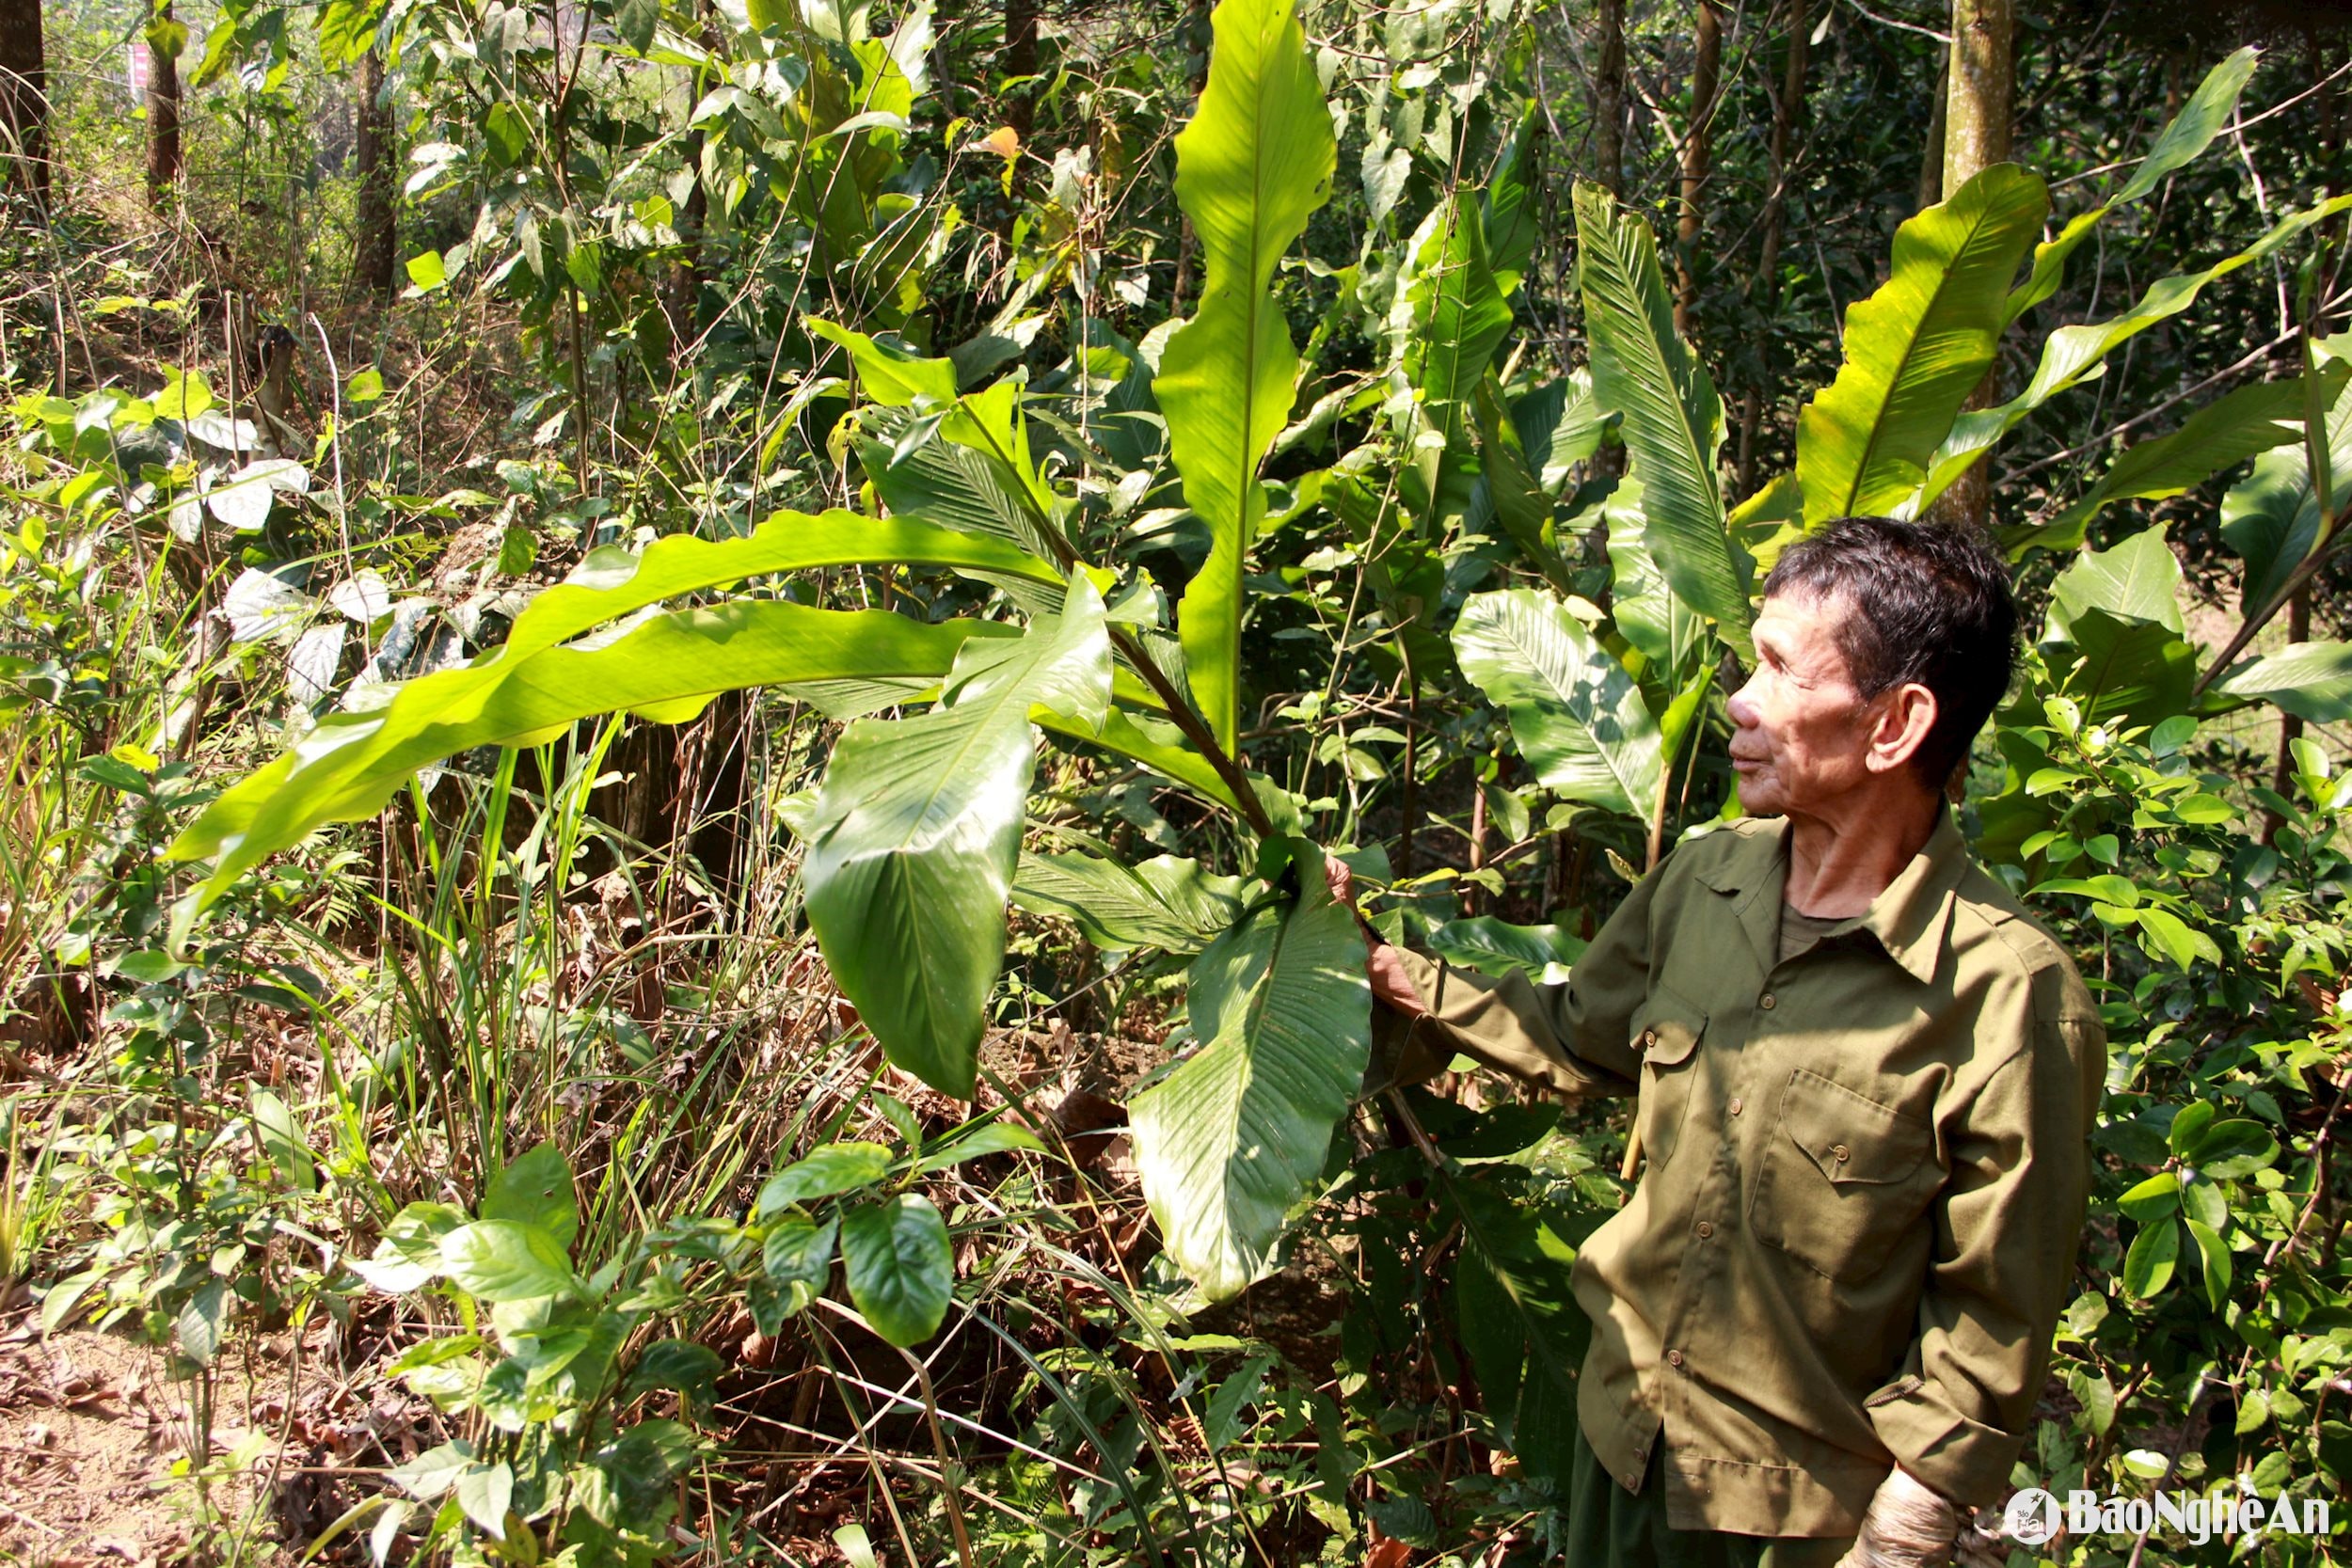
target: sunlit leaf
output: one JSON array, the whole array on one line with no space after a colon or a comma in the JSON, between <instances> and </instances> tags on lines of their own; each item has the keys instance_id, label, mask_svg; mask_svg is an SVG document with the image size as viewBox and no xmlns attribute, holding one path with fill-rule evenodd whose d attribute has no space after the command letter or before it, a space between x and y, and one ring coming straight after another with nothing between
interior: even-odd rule
<instances>
[{"instance_id":1,"label":"sunlit leaf","mask_svg":"<svg viewBox=\"0 0 2352 1568\"><path fill-rule=\"evenodd\" d=\"M1360 1085L1371 1052L1370 990L1363 969L1365 945L1352 912L1333 899L1321 875L1321 851L1295 845L1292 858L1311 867L1296 903L1258 912L1208 946L1190 967L1187 1005L1200 1050L1131 1102L1131 1121L1146 1197L1171 1257L1211 1301L1237 1293L1271 1267L1284 1215L1308 1194L1324 1163L1333 1128Z\"/></svg>"},{"instance_id":2,"label":"sunlit leaf","mask_svg":"<svg viewBox=\"0 0 2352 1568\"><path fill-rule=\"evenodd\" d=\"M2011 164L1997 164L1972 177L1952 198L1908 219L1897 231L1889 277L1871 296L1848 308L1842 331L1844 360L1834 382L1805 405L1799 415L1797 465L1807 528L1848 515L1884 514L1909 501L1927 476L1931 459L1993 361L2009 285L2048 207L2043 181Z\"/></svg>"},{"instance_id":3,"label":"sunlit leaf","mask_svg":"<svg viewBox=\"0 0 2352 1568\"><path fill-rule=\"evenodd\" d=\"M1107 710L1111 665L1100 595L1081 572L1073 575L1062 616L1039 622L1025 637L972 639L959 653L940 705L922 716L896 721L857 720L835 745L811 824L803 872L809 919L834 975L892 1060L944 1092L967 1099L972 1091L988 999L1003 958L1006 911L1034 762L1033 706L1097 727Z\"/></svg>"},{"instance_id":4,"label":"sunlit leaf","mask_svg":"<svg viewBox=\"0 0 2352 1568\"><path fill-rule=\"evenodd\" d=\"M1214 41L1206 85L1192 120L1176 137L1178 199L1200 240L1204 270L1201 302L1191 320L1168 340L1153 384L1188 506L1209 530L1212 550L1180 601L1179 625L1196 699L1220 746L1232 751L1238 723L1238 649L1243 603L1243 560L1265 514L1258 465L1287 421L1297 358L1283 310L1271 287L1275 266L1330 192L1337 143L1293 0L1221 0L1212 16Z\"/></svg>"}]
</instances>

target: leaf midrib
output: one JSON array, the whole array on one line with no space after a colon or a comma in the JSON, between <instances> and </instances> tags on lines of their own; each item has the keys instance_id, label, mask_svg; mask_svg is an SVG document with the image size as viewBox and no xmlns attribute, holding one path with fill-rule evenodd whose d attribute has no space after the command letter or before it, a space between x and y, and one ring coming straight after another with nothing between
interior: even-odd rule
<instances>
[{"instance_id":1,"label":"leaf midrib","mask_svg":"<svg viewBox=\"0 0 2352 1568\"><path fill-rule=\"evenodd\" d=\"M1963 270L1962 263L1992 220L1995 208L1989 198L1976 217L1969 221L1968 231L1954 248L1933 291L1908 334L1893 372L1888 377L1865 439L1863 452L1850 478L1837 511L1839 515L1851 514L1875 466L1883 435L1890 426L1888 412L1895 404L1897 393L1916 356L1926 325L1933 319ZM1931 451L1928 460L1931 467L1935 454Z\"/></svg>"}]
</instances>

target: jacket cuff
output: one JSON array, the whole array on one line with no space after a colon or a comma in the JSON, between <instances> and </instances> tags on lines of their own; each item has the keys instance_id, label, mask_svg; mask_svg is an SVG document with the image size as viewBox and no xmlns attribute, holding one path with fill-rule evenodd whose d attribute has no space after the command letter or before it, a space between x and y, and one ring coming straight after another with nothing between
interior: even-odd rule
<instances>
[{"instance_id":1,"label":"jacket cuff","mask_svg":"<svg viewBox=\"0 0 2352 1568\"><path fill-rule=\"evenodd\" d=\"M1994 1503L2006 1491L2024 1439L1974 1420L1951 1408L1922 1377L1908 1374L1865 1398L1864 1408L1878 1434L1901 1467L1963 1509Z\"/></svg>"},{"instance_id":2,"label":"jacket cuff","mask_svg":"<svg viewBox=\"0 0 2352 1568\"><path fill-rule=\"evenodd\" d=\"M1449 1033L1426 1013L1410 1019L1386 1005L1375 1003L1373 1011L1373 1050L1363 1086L1366 1095L1384 1089L1422 1084L1446 1070L1457 1053ZM1436 995L1438 967L1419 955L1400 946L1394 947L1425 1009Z\"/></svg>"}]
</instances>

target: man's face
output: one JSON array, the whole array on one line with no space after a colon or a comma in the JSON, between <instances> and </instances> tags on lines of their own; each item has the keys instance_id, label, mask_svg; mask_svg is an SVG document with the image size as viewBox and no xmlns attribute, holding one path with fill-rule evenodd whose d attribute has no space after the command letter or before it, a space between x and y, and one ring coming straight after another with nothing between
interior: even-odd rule
<instances>
[{"instance_id":1,"label":"man's face","mask_svg":"<svg viewBox=\"0 0 2352 1568\"><path fill-rule=\"evenodd\" d=\"M1726 705L1736 728L1730 745L1742 808L1751 816L1802 815L1867 782L1866 759L1875 716L1855 687L1833 629L1840 617L1851 612L1842 598L1781 594L1766 598L1752 629L1757 662L1752 675Z\"/></svg>"}]
</instances>

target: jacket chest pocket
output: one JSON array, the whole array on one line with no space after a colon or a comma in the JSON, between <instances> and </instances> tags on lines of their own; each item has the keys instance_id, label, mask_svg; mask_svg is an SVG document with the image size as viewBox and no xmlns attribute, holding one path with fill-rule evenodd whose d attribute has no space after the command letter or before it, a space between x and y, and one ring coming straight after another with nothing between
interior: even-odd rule
<instances>
[{"instance_id":1,"label":"jacket chest pocket","mask_svg":"<svg viewBox=\"0 0 2352 1568\"><path fill-rule=\"evenodd\" d=\"M1643 1056L1636 1123L1649 1170L1662 1170L1674 1152L1692 1092L1692 1081L1698 1069L1693 1055L1707 1025L1707 1014L1676 993L1661 987L1654 990L1632 1020L1634 1047Z\"/></svg>"},{"instance_id":2,"label":"jacket chest pocket","mask_svg":"<svg viewBox=\"0 0 2352 1568\"><path fill-rule=\"evenodd\" d=\"M1794 1069L1783 1092L1776 1120L1750 1203L1750 1233L1822 1275L1842 1283L1857 1283L1881 1271L1905 1234L1919 1222L1943 1180L1944 1170L1932 1158L1931 1130L1926 1122L1880 1103L1804 1069Z\"/></svg>"}]
</instances>

